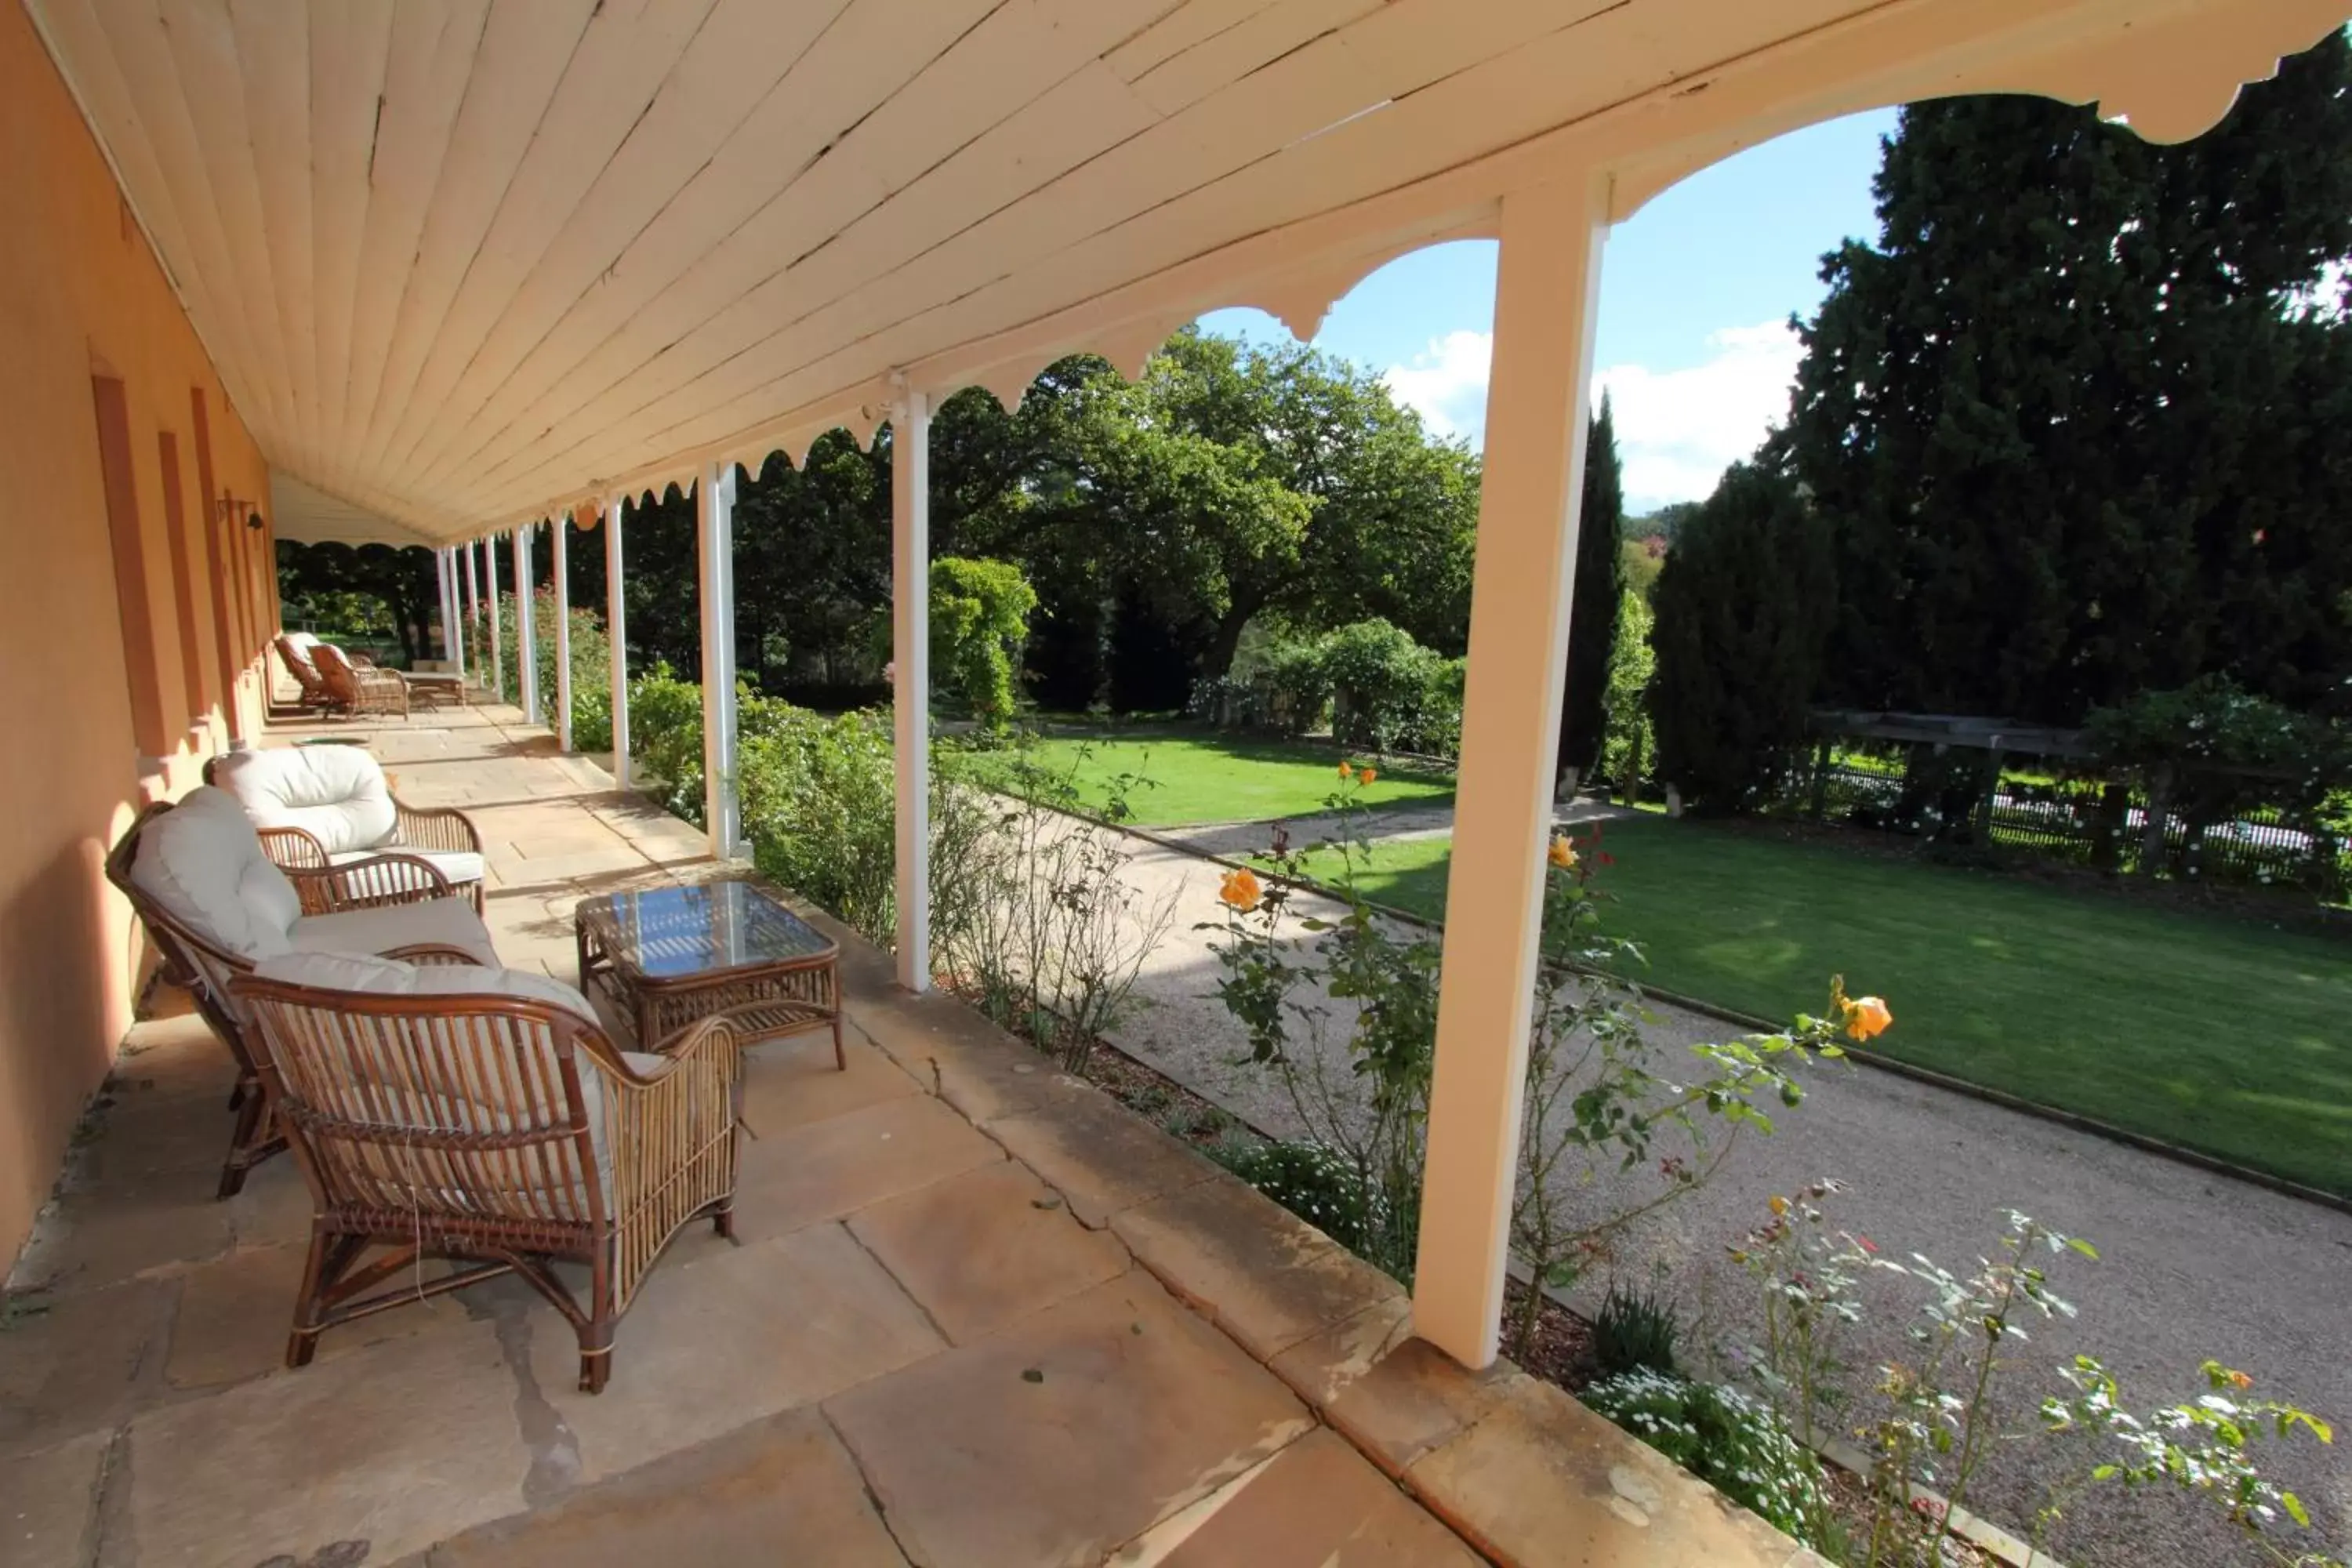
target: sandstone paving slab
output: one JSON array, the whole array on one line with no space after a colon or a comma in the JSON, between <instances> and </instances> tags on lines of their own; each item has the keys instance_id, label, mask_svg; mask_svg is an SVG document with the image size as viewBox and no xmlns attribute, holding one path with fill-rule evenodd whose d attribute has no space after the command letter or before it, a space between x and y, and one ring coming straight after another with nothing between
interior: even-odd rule
<instances>
[{"instance_id":1,"label":"sandstone paving slab","mask_svg":"<svg viewBox=\"0 0 2352 1568\"><path fill-rule=\"evenodd\" d=\"M110 1428L161 1392L153 1373L168 1331L173 1286L164 1281L137 1281L91 1292L51 1299L36 1294L14 1303L10 1321L0 1333L0 1455L31 1451L100 1428Z\"/></svg>"},{"instance_id":2,"label":"sandstone paving slab","mask_svg":"<svg viewBox=\"0 0 2352 1568\"><path fill-rule=\"evenodd\" d=\"M164 1370L165 1380L178 1389L215 1386L244 1381L281 1368L308 1251L301 1245L241 1247L189 1273L183 1281ZM418 1333L462 1327L469 1319L456 1296L443 1295L381 1312L328 1331L318 1342L317 1361L349 1354L364 1346ZM413 1278L422 1282L447 1273L447 1264L427 1261Z\"/></svg>"},{"instance_id":3,"label":"sandstone paving slab","mask_svg":"<svg viewBox=\"0 0 2352 1568\"><path fill-rule=\"evenodd\" d=\"M1015 1326L827 1401L826 1411L860 1465L898 1540L917 1564L977 1568L1029 1568L1092 1563L1283 1447L1309 1428L1313 1419L1277 1381L1141 1272L1133 1270Z\"/></svg>"},{"instance_id":4,"label":"sandstone paving slab","mask_svg":"<svg viewBox=\"0 0 2352 1568\"><path fill-rule=\"evenodd\" d=\"M611 1379L602 1394L577 1391L577 1345L568 1325L549 1310L532 1319L530 1362L540 1393L575 1437L582 1479L605 1478L782 1411L805 1405L938 1352L945 1344L918 1305L839 1225L824 1224L779 1240L728 1248L681 1266L667 1258L645 1285L617 1330Z\"/></svg>"},{"instance_id":5,"label":"sandstone paving slab","mask_svg":"<svg viewBox=\"0 0 2352 1568\"><path fill-rule=\"evenodd\" d=\"M301 1563L334 1542L365 1542L371 1561L389 1562L455 1531L520 1510L531 1457L515 1417L517 1384L489 1322L457 1331L396 1340L145 1414L131 1423L128 1444L128 1529L139 1568L210 1568L258 1563L283 1553Z\"/></svg>"},{"instance_id":6,"label":"sandstone paving slab","mask_svg":"<svg viewBox=\"0 0 2352 1568\"><path fill-rule=\"evenodd\" d=\"M1385 1471L1401 1477L1418 1459L1467 1430L1535 1380L1504 1361L1477 1373L1467 1370L1423 1340L1407 1339L1399 1342L1360 1375L1344 1384L1320 1408L1325 1418Z\"/></svg>"},{"instance_id":7,"label":"sandstone paving slab","mask_svg":"<svg viewBox=\"0 0 2352 1568\"><path fill-rule=\"evenodd\" d=\"M894 1099L922 1093L921 1086L887 1057L861 1037L845 1037L843 1066L836 1068L830 1031L815 1031L755 1045L743 1053L744 1093L743 1118L761 1138Z\"/></svg>"},{"instance_id":8,"label":"sandstone paving slab","mask_svg":"<svg viewBox=\"0 0 2352 1568\"><path fill-rule=\"evenodd\" d=\"M1339 1392L1371 1371L1412 1335L1411 1298L1399 1294L1382 1300L1304 1340L1268 1363L1269 1368L1311 1405L1322 1410L1339 1396Z\"/></svg>"},{"instance_id":9,"label":"sandstone paving slab","mask_svg":"<svg viewBox=\"0 0 2352 1568\"><path fill-rule=\"evenodd\" d=\"M927 1095L897 1098L744 1142L735 1208L737 1234L748 1241L782 1235L843 1215L969 1170L1003 1161L1003 1151L945 1106Z\"/></svg>"},{"instance_id":10,"label":"sandstone paving slab","mask_svg":"<svg viewBox=\"0 0 2352 1568\"><path fill-rule=\"evenodd\" d=\"M1320 1232L1237 1180L1223 1174L1112 1216L1110 1227L1163 1284L1232 1335L1259 1361L1268 1361L1319 1331L1354 1316L1379 1302L1404 1295L1396 1282L1347 1252Z\"/></svg>"},{"instance_id":11,"label":"sandstone paving slab","mask_svg":"<svg viewBox=\"0 0 2352 1568\"><path fill-rule=\"evenodd\" d=\"M1074 1097L1033 1112L988 1122L988 1133L1058 1190L1082 1223L1098 1226L1108 1223L1113 1215L1222 1175L1217 1167L1188 1147L1103 1096Z\"/></svg>"},{"instance_id":12,"label":"sandstone paving slab","mask_svg":"<svg viewBox=\"0 0 2352 1568\"><path fill-rule=\"evenodd\" d=\"M1077 1225L1058 1197L1017 1163L1001 1162L866 1209L850 1219L851 1229L923 1306L952 1342L965 1343L1125 1272L1131 1263L1126 1247L1114 1236Z\"/></svg>"},{"instance_id":13,"label":"sandstone paving slab","mask_svg":"<svg viewBox=\"0 0 2352 1568\"><path fill-rule=\"evenodd\" d=\"M0 1462L0 1562L26 1564L78 1564L86 1562L95 1519L97 1496L113 1433L99 1430L52 1447Z\"/></svg>"},{"instance_id":14,"label":"sandstone paving slab","mask_svg":"<svg viewBox=\"0 0 2352 1568\"><path fill-rule=\"evenodd\" d=\"M1264 1568L1477 1568L1481 1561L1461 1541L1328 1429L1319 1429L1296 1442L1239 1484L1160 1561L1161 1568L1225 1568L1237 1563Z\"/></svg>"},{"instance_id":15,"label":"sandstone paving slab","mask_svg":"<svg viewBox=\"0 0 2352 1568\"><path fill-rule=\"evenodd\" d=\"M653 1462L523 1516L486 1525L433 1549L428 1568L651 1568L656 1565L804 1563L822 1568L904 1568L905 1561L867 1497L862 1479L819 1413L806 1408L748 1426L735 1433Z\"/></svg>"},{"instance_id":16,"label":"sandstone paving slab","mask_svg":"<svg viewBox=\"0 0 2352 1568\"><path fill-rule=\"evenodd\" d=\"M45 1219L21 1254L9 1283L18 1289L37 1288L61 1296L103 1289L138 1278L167 1278L226 1251L234 1237L234 1215L215 1195L218 1168L207 1175L186 1172L176 1181L131 1184L68 1193Z\"/></svg>"},{"instance_id":17,"label":"sandstone paving slab","mask_svg":"<svg viewBox=\"0 0 2352 1568\"><path fill-rule=\"evenodd\" d=\"M1716 1564L1779 1568L1827 1568L1819 1558L1642 1443L1635 1442L1551 1384L1520 1377L1485 1417L1408 1466L1404 1483L1423 1503L1487 1554L1504 1563L1644 1563L1658 1568L1715 1568Z\"/></svg>"}]
</instances>

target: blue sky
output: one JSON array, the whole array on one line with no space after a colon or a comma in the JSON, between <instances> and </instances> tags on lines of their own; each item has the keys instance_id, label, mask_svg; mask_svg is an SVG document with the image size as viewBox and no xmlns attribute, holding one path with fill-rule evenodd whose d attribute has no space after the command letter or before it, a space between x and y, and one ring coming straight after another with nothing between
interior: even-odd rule
<instances>
[{"instance_id":1,"label":"blue sky","mask_svg":"<svg viewBox=\"0 0 2352 1568\"><path fill-rule=\"evenodd\" d=\"M1821 301L1820 257L1847 237L1875 237L1870 184L1894 111L1851 117L1792 133L1707 169L1663 194L1610 235L1604 263L1595 380L1612 395L1630 510L1705 496L1727 464L1746 455L1784 411L1798 350L1784 324L1791 312L1809 317ZM1480 440L1493 308L1495 245L1481 240L1438 247L1399 258L1363 281L1327 317L1316 345L1383 374L1435 429ZM1287 341L1286 329L1259 311L1214 311L1203 325L1259 339Z\"/></svg>"}]
</instances>

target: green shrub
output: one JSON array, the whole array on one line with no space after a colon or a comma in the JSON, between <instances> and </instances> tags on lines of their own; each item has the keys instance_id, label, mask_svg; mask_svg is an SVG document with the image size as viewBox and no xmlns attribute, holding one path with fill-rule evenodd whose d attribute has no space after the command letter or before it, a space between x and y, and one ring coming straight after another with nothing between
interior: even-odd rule
<instances>
[{"instance_id":1,"label":"green shrub","mask_svg":"<svg viewBox=\"0 0 2352 1568\"><path fill-rule=\"evenodd\" d=\"M703 826L703 746L701 689L698 684L678 679L665 661L632 683L630 701L631 753L646 773L661 784L666 808L698 826Z\"/></svg>"},{"instance_id":2,"label":"green shrub","mask_svg":"<svg viewBox=\"0 0 2352 1568\"><path fill-rule=\"evenodd\" d=\"M1028 637L1028 617L1037 605L1037 596L1017 565L1003 561L943 557L931 562L929 583L930 649L940 694L953 699L974 719L992 729L1009 723L1016 706L1015 661Z\"/></svg>"},{"instance_id":3,"label":"green shrub","mask_svg":"<svg viewBox=\"0 0 2352 1568\"><path fill-rule=\"evenodd\" d=\"M607 751L612 745L610 690L610 647L603 616L592 610L575 607L569 610L573 740L576 749L588 752ZM551 588L535 589L532 599L535 662L542 709L551 728L556 721L557 683L554 594ZM499 595L499 662L502 700L520 701L518 626L512 595ZM468 655L478 659L488 630L486 613L474 619Z\"/></svg>"},{"instance_id":4,"label":"green shrub","mask_svg":"<svg viewBox=\"0 0 2352 1568\"><path fill-rule=\"evenodd\" d=\"M1783 1531L1801 1539L1818 1512L1822 1484L1818 1461L1798 1444L1776 1411L1734 1389L1637 1368L1586 1387L1579 1397L1588 1406Z\"/></svg>"},{"instance_id":5,"label":"green shrub","mask_svg":"<svg viewBox=\"0 0 2352 1568\"><path fill-rule=\"evenodd\" d=\"M1677 1371L1675 1352L1680 1325L1673 1304L1648 1292L1633 1292L1612 1283L1593 1322L1593 1356L1603 1377L1640 1369L1673 1375Z\"/></svg>"},{"instance_id":6,"label":"green shrub","mask_svg":"<svg viewBox=\"0 0 2352 1568\"><path fill-rule=\"evenodd\" d=\"M751 699L738 706L739 772L743 826L760 871L824 908L880 945L890 945L896 927L895 793L891 729L888 714L866 710L830 718L773 700Z\"/></svg>"},{"instance_id":7,"label":"green shrub","mask_svg":"<svg viewBox=\"0 0 2352 1568\"><path fill-rule=\"evenodd\" d=\"M1254 1142L1219 1149L1217 1157L1245 1183L1359 1256L1371 1257L1377 1238L1386 1232L1386 1202L1353 1163L1337 1148L1311 1140Z\"/></svg>"}]
</instances>

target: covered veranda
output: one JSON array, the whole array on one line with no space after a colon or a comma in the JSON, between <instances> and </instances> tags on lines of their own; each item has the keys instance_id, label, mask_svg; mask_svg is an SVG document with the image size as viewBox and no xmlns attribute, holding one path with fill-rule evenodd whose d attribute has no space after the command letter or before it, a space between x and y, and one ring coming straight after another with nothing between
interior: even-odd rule
<instances>
[{"instance_id":1,"label":"covered veranda","mask_svg":"<svg viewBox=\"0 0 2352 1568\"><path fill-rule=\"evenodd\" d=\"M1398 1287L1219 1169L952 1002L896 986L887 957L809 910L845 947L847 1070L820 1032L751 1049L734 1241L698 1226L677 1239L621 1328L611 1385L580 1394L570 1326L513 1279L401 1308L329 1333L311 1367L283 1367L288 1307L300 1275L310 1205L294 1161L265 1161L228 1202L215 1200L230 1064L193 1013L141 1023L17 1275L26 1311L0 1332L0 1537L11 1563L1458 1563L1583 1560L1781 1568L1809 1556L1541 1382L1504 1366L1472 1373L1414 1339ZM395 772L404 798L467 812L488 858L488 919L502 960L572 976L572 907L586 895L745 872L510 708L481 705L381 727L272 725L261 742L364 742Z\"/></svg>"},{"instance_id":2,"label":"covered veranda","mask_svg":"<svg viewBox=\"0 0 2352 1568\"><path fill-rule=\"evenodd\" d=\"M862 957L852 1014L912 1095L985 1141L1020 1117L956 1104L963 1022L929 998L924 807L928 412L971 384L1013 399L1055 358L1090 350L1131 372L1171 330L1209 309L1251 303L1305 331L1357 279L1409 249L1449 237L1501 242L1459 813L1412 1335L1450 1389L1494 1367L1602 242L1609 227L1675 179L1736 149L1821 118L1946 92L2013 90L2096 103L2145 135L2196 135L2242 83L2344 21L2345 0L646 0L316 7L26 0L0 26L5 155L21 220L0 276L10 363L21 368L0 427L31 603L0 680L35 744L13 749L0 1052L11 1095L1 1195L13 1246L120 1039L148 959L98 862L135 806L193 785L203 762L231 745L286 739L266 728L258 683L275 620L268 549L312 497L308 526L410 537L442 550L446 624L457 602L528 580L540 529L549 549L601 548L617 588L632 500L676 484L699 508L708 836L698 875L742 849L734 793L731 531L737 465L799 456L818 431L892 426L901 926L892 970ZM193 1461L208 1441L212 1498L174 1529L254 1516L257 1500L218 1489L223 1469L283 1477L316 1500L387 1436L357 1405L323 1427L262 1420L205 1427L197 1410L320 1399L336 1365L455 1345L381 1382L346 1372L352 1397L394 1397L404 1419L474 1424L448 1414L482 1396L517 1425L517 1479L465 1518L559 1501L597 1469L527 1392L496 1307L443 1336L386 1318L383 1345L191 1396L170 1381L196 1268L239 1243L247 1201L142 1206L136 1163L117 1219L63 1245L124 1249L120 1265L82 1260L87 1292L138 1285L123 1313L66 1297L12 1332L9 1419L59 1472L110 1477L90 1528L138 1495L140 1420L152 1450ZM558 732L517 730L473 755L386 755L416 786L443 766L487 816L571 793L492 860L502 949L569 958L568 905L583 877L675 875L687 847L568 752L568 693L536 691L525 663L525 723L555 714ZM1622 1549L1627 1561L1674 1561L1675 1530L1706 1531L1713 1505L1649 1503L1558 1467L1602 1442L1640 1479L1633 1445L1574 1434L1464 1468L1601 1514L1679 1521ZM751 1344L796 1327L757 1288L714 1294L740 1314L688 1334ZM207 1069L189 1020L153 1052L156 1106ZM1549 1431L1551 1415L1469 1400L1465 1443ZM1295 1274L1256 1267L1202 1310L1246 1350L1243 1304ZM129 1333L130 1389L110 1388L66 1334ZM973 1093L1047 1094L992 1042L970 1065ZM1206 1460L1156 1501L1192 1497L1264 1436ZM732 1255L667 1269L677 1310L718 1310L678 1284ZM1077 1210L1047 1154L996 1138ZM660 853L601 863L633 830ZM625 774L625 658L612 671ZM468 1310L444 1302L412 1317L434 1325ZM1071 1536L1070 1555L1133 1537Z\"/></svg>"}]
</instances>

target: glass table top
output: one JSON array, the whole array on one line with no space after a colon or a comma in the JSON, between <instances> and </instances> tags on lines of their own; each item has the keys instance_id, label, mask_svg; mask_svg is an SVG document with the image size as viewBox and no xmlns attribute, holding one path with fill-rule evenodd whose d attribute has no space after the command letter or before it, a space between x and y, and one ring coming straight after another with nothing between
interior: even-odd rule
<instances>
[{"instance_id":1,"label":"glass table top","mask_svg":"<svg viewBox=\"0 0 2352 1568\"><path fill-rule=\"evenodd\" d=\"M593 928L613 959L650 980L676 979L721 970L784 963L831 954L836 944L756 887L741 881L722 881L704 885L662 888L590 900L579 906L577 919Z\"/></svg>"}]
</instances>

